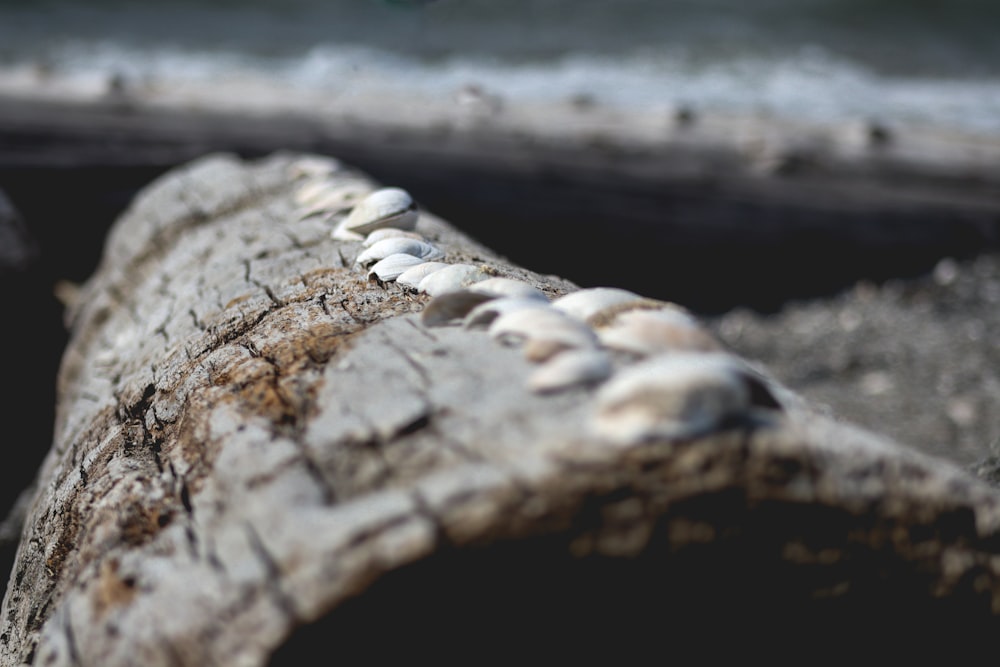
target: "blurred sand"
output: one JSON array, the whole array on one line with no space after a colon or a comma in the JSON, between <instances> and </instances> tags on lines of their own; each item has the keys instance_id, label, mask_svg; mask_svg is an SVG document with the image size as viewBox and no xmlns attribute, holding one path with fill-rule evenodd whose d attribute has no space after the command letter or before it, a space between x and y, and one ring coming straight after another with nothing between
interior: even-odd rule
<instances>
[{"instance_id":1,"label":"blurred sand","mask_svg":"<svg viewBox=\"0 0 1000 667\"><path fill-rule=\"evenodd\" d=\"M858 424L920 450L968 467L1000 454L1000 349L995 332L1000 331L1000 254L985 254L964 261L942 260L930 275L910 280L892 280L880 286L863 283L833 298L787 304L781 312L767 317L740 308L712 321L717 332L736 352L765 364L780 381L841 419ZM996 483L1000 481L992 465L980 471Z\"/></svg>"}]
</instances>

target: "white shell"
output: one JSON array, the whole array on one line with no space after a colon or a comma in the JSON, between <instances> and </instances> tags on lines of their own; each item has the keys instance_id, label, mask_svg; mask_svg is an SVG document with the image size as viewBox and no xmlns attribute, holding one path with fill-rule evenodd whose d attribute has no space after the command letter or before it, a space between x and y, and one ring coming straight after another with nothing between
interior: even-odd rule
<instances>
[{"instance_id":1,"label":"white shell","mask_svg":"<svg viewBox=\"0 0 1000 667\"><path fill-rule=\"evenodd\" d=\"M365 267L394 254L405 254L412 255L426 261L431 261L443 257L444 253L436 247L422 240L402 237L392 237L377 242L359 254L354 262Z\"/></svg>"},{"instance_id":2,"label":"white shell","mask_svg":"<svg viewBox=\"0 0 1000 667\"><path fill-rule=\"evenodd\" d=\"M619 314L610 325L596 330L601 343L608 348L642 356L646 356L675 351L721 351L721 344L694 317L679 309L665 308L658 310L633 310Z\"/></svg>"},{"instance_id":3,"label":"white shell","mask_svg":"<svg viewBox=\"0 0 1000 667\"><path fill-rule=\"evenodd\" d=\"M293 199L297 205L303 206L311 204L318 198L322 196L335 185L335 181L327 178L314 178L306 181L297 188L293 195Z\"/></svg>"},{"instance_id":4,"label":"white shell","mask_svg":"<svg viewBox=\"0 0 1000 667\"><path fill-rule=\"evenodd\" d=\"M500 315L517 310L528 308L549 308L550 304L546 301L535 298L513 297L501 297L479 305L471 310L464 319L463 326L467 328L486 328Z\"/></svg>"},{"instance_id":5,"label":"white shell","mask_svg":"<svg viewBox=\"0 0 1000 667\"><path fill-rule=\"evenodd\" d=\"M296 204L302 205L310 203L329 188L332 181L326 178L316 178L308 180L295 189L295 192L292 197Z\"/></svg>"},{"instance_id":6,"label":"white shell","mask_svg":"<svg viewBox=\"0 0 1000 667\"><path fill-rule=\"evenodd\" d=\"M427 326L439 326L464 317L474 308L484 302L498 298L492 294L473 291L469 289L460 289L446 292L435 297L427 304L421 314L422 322Z\"/></svg>"},{"instance_id":7,"label":"white shell","mask_svg":"<svg viewBox=\"0 0 1000 667\"><path fill-rule=\"evenodd\" d=\"M472 285L469 289L479 292L490 293L500 297L515 297L541 300L548 303L548 298L542 291L527 283L519 280L503 277L492 277Z\"/></svg>"},{"instance_id":8,"label":"white shell","mask_svg":"<svg viewBox=\"0 0 1000 667\"><path fill-rule=\"evenodd\" d=\"M380 241L392 237L402 237L420 240L426 240L418 233L404 230L391 227L387 227L374 230L365 237L362 246L367 248Z\"/></svg>"},{"instance_id":9,"label":"white shell","mask_svg":"<svg viewBox=\"0 0 1000 667\"><path fill-rule=\"evenodd\" d=\"M432 261L418 264L408 269L398 276L396 280L397 283L411 288L416 289L423 278L438 270L442 269L450 265L448 263Z\"/></svg>"},{"instance_id":10,"label":"white shell","mask_svg":"<svg viewBox=\"0 0 1000 667\"><path fill-rule=\"evenodd\" d=\"M613 368L609 355L601 349L583 349L563 351L541 365L528 379L528 388L537 393L551 393L577 386L593 384L603 381L611 375Z\"/></svg>"},{"instance_id":11,"label":"white shell","mask_svg":"<svg viewBox=\"0 0 1000 667\"><path fill-rule=\"evenodd\" d=\"M364 236L376 229L390 227L407 230L411 230L415 227L418 217L417 205L407 191L396 187L387 187L372 192L357 204L339 226L342 231Z\"/></svg>"},{"instance_id":12,"label":"white shell","mask_svg":"<svg viewBox=\"0 0 1000 667\"><path fill-rule=\"evenodd\" d=\"M488 334L503 344L521 344L525 356L531 361L542 361L566 349L596 348L600 345L595 333L583 323L551 307L544 308L524 308L503 314L495 319L488 329Z\"/></svg>"},{"instance_id":13,"label":"white shell","mask_svg":"<svg viewBox=\"0 0 1000 667\"><path fill-rule=\"evenodd\" d=\"M369 181L356 178L340 178L318 177L304 181L296 190L293 196L294 201L300 206L314 206L331 199L338 203L346 201L353 201L372 192L373 188Z\"/></svg>"},{"instance_id":14,"label":"white shell","mask_svg":"<svg viewBox=\"0 0 1000 667\"><path fill-rule=\"evenodd\" d=\"M316 215L341 213L351 208L361 199L373 191L368 183L355 181L330 185L301 204L298 214L300 219Z\"/></svg>"},{"instance_id":15,"label":"white shell","mask_svg":"<svg viewBox=\"0 0 1000 667\"><path fill-rule=\"evenodd\" d=\"M624 298L620 301L605 306L590 314L586 319L587 323L594 328L600 328L609 326L624 313L637 310L674 311L693 317L691 313L681 306L672 302L642 297Z\"/></svg>"},{"instance_id":16,"label":"white shell","mask_svg":"<svg viewBox=\"0 0 1000 667\"><path fill-rule=\"evenodd\" d=\"M692 437L720 427L730 418L749 410L751 403L751 390L743 367L727 354L676 353L652 357L622 370L599 390L595 398L596 408L591 426L597 435L617 444L631 444L654 438L675 438Z\"/></svg>"},{"instance_id":17,"label":"white shell","mask_svg":"<svg viewBox=\"0 0 1000 667\"><path fill-rule=\"evenodd\" d=\"M344 225L345 220L341 220L331 233L331 238L343 241L363 241L364 237L362 234L348 230Z\"/></svg>"},{"instance_id":18,"label":"white shell","mask_svg":"<svg viewBox=\"0 0 1000 667\"><path fill-rule=\"evenodd\" d=\"M597 312L614 305L628 301L641 299L642 297L628 290L610 287L596 287L583 289L562 296L552 301L554 307L578 319L585 321Z\"/></svg>"},{"instance_id":19,"label":"white shell","mask_svg":"<svg viewBox=\"0 0 1000 667\"><path fill-rule=\"evenodd\" d=\"M426 293L432 296L438 296L444 293L465 288L475 283L490 277L483 269L477 266L466 264L449 264L451 265L427 275L418 285L418 291Z\"/></svg>"},{"instance_id":20,"label":"white shell","mask_svg":"<svg viewBox=\"0 0 1000 667\"><path fill-rule=\"evenodd\" d=\"M390 255L374 264L369 270L367 275L369 279L376 278L383 282L393 281L407 269L419 264L423 263L423 260L412 255L399 253Z\"/></svg>"}]
</instances>

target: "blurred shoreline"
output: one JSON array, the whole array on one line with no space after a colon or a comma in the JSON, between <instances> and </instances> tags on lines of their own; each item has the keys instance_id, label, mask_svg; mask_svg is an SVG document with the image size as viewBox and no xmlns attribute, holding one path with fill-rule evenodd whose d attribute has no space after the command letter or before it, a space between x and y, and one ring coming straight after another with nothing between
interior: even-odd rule
<instances>
[{"instance_id":1,"label":"blurred shoreline","mask_svg":"<svg viewBox=\"0 0 1000 667\"><path fill-rule=\"evenodd\" d=\"M799 121L845 122L857 117L931 125L951 130L1000 134L1000 45L990 27L1000 18L1000 9L974 0L955 0L946 7L893 0L771 0L749 4L728 0L664 3L651 0L508 0L442 0L418 6L402 6L381 0L290 0L281 4L252 0L236 4L194 0L181 3L153 0L124 9L117 0L13 0L0 7L0 87L57 88L72 94L98 94L112 78L133 89L197 101L198 90L221 86L235 92L232 103L282 96L314 106L329 103L341 108L368 109L373 98L394 94L421 103L446 100L471 83L503 98L509 105L550 104L588 96L603 106L629 110L685 105L715 113L739 115L769 114Z\"/></svg>"}]
</instances>

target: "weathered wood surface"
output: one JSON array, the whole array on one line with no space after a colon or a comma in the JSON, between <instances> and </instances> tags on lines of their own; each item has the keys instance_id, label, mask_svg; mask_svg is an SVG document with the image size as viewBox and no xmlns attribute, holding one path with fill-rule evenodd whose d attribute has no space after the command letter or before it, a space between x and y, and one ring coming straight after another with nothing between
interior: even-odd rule
<instances>
[{"instance_id":1,"label":"weathered wood surface","mask_svg":"<svg viewBox=\"0 0 1000 667\"><path fill-rule=\"evenodd\" d=\"M724 635L738 628L823 632L827 621L859 631L887 618L906 619L910 647L941 637L921 630L995 632L1000 603L1000 493L951 464L910 451L886 439L815 412L774 386L786 407L742 420L699 438L616 447L592 432L594 388L537 396L524 386L532 367L517 349L499 345L482 331L424 326L418 315L428 297L366 280L353 261L361 245L331 240L329 224L316 217L299 221L292 199L299 156L279 154L253 163L222 155L208 156L150 185L113 227L102 263L69 315L73 335L61 368L54 442L42 468L3 605L0 659L6 665L257 665L293 662L298 648L369 655L471 655L467 651L516 655L532 639L584 656L596 647L663 647L665 626L675 649L692 640L689 631L703 623ZM528 281L552 296L576 289L567 281L517 268L425 211L417 229L447 251L448 261L469 261Z\"/></svg>"}]
</instances>

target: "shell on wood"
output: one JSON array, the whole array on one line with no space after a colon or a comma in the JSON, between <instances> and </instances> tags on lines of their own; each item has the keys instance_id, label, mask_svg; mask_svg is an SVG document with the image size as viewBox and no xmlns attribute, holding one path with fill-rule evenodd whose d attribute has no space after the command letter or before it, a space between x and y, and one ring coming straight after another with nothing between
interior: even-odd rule
<instances>
[{"instance_id":1,"label":"shell on wood","mask_svg":"<svg viewBox=\"0 0 1000 667\"><path fill-rule=\"evenodd\" d=\"M462 325L467 328L486 328L498 317L503 314L527 308L545 309L551 307L547 301L529 297L500 297L481 304L472 309L465 317Z\"/></svg>"},{"instance_id":2,"label":"shell on wood","mask_svg":"<svg viewBox=\"0 0 1000 667\"><path fill-rule=\"evenodd\" d=\"M514 297L535 299L548 302L548 297L540 290L524 281L503 277L492 277L476 283L468 288L474 291L493 294L499 297Z\"/></svg>"},{"instance_id":3,"label":"shell on wood","mask_svg":"<svg viewBox=\"0 0 1000 667\"><path fill-rule=\"evenodd\" d=\"M435 261L427 262L426 261L409 268L397 277L396 282L402 285L416 290L421 280L428 275L449 265L448 263Z\"/></svg>"},{"instance_id":4,"label":"shell on wood","mask_svg":"<svg viewBox=\"0 0 1000 667\"><path fill-rule=\"evenodd\" d=\"M370 247L376 243L387 238L394 237L402 237L420 240L425 240L423 236L418 233L391 227L387 227L374 230L366 236L362 244L363 247Z\"/></svg>"},{"instance_id":5,"label":"shell on wood","mask_svg":"<svg viewBox=\"0 0 1000 667\"><path fill-rule=\"evenodd\" d=\"M366 267L393 254L406 254L414 256L426 261L431 261L443 257L444 253L436 247L431 244L419 239L400 237L390 237L377 242L360 253L356 258L355 263Z\"/></svg>"},{"instance_id":6,"label":"shell on wood","mask_svg":"<svg viewBox=\"0 0 1000 667\"><path fill-rule=\"evenodd\" d=\"M579 290L562 296L552 301L552 305L559 310L580 320L585 321L598 312L610 306L628 301L643 299L638 295L622 288L606 287L593 287Z\"/></svg>"},{"instance_id":7,"label":"shell on wood","mask_svg":"<svg viewBox=\"0 0 1000 667\"><path fill-rule=\"evenodd\" d=\"M520 309L498 316L489 327L488 332L490 336L504 344L521 344L525 357L532 361L543 361L566 349L593 348L599 347L599 342L595 333L585 324L562 312L550 307Z\"/></svg>"},{"instance_id":8,"label":"shell on wood","mask_svg":"<svg viewBox=\"0 0 1000 667\"><path fill-rule=\"evenodd\" d=\"M587 323L594 328L600 328L609 326L620 316L625 313L638 310L675 311L693 318L693 314L685 308L673 302L665 301L643 297L638 297L631 299L624 299L606 306L590 314L586 319Z\"/></svg>"},{"instance_id":9,"label":"shell on wood","mask_svg":"<svg viewBox=\"0 0 1000 667\"><path fill-rule=\"evenodd\" d=\"M677 308L665 308L660 310L632 310L621 313L607 326L596 329L598 337L603 345L608 348L642 356L648 356L661 353L683 351L722 351L721 343L691 315Z\"/></svg>"},{"instance_id":10,"label":"shell on wood","mask_svg":"<svg viewBox=\"0 0 1000 667\"><path fill-rule=\"evenodd\" d=\"M413 230L419 217L416 203L406 190L396 187L387 187L372 192L354 206L348 215L338 225L333 234L334 238L353 240L363 240L364 236L378 228L391 227L407 230Z\"/></svg>"},{"instance_id":11,"label":"shell on wood","mask_svg":"<svg viewBox=\"0 0 1000 667\"><path fill-rule=\"evenodd\" d=\"M370 182L356 178L344 179L317 178L305 182L295 191L294 200L300 208L300 214L322 212L349 208L362 198L373 191L373 187Z\"/></svg>"},{"instance_id":12,"label":"shell on wood","mask_svg":"<svg viewBox=\"0 0 1000 667\"><path fill-rule=\"evenodd\" d=\"M293 195L293 199L296 204L300 206L305 206L310 205L332 188L335 186L335 182L327 178L315 178L304 181L295 191Z\"/></svg>"},{"instance_id":13,"label":"shell on wood","mask_svg":"<svg viewBox=\"0 0 1000 667\"><path fill-rule=\"evenodd\" d=\"M729 355L722 353L678 353L652 357L621 370L599 390L596 396L592 427L597 435L617 444L632 444L651 439L692 437L723 427L729 420L751 410L752 400L750 382L742 365Z\"/></svg>"},{"instance_id":14,"label":"shell on wood","mask_svg":"<svg viewBox=\"0 0 1000 667\"><path fill-rule=\"evenodd\" d=\"M382 282L388 282L393 281L407 269L417 265L423 263L422 259L414 256L402 253L390 255L374 264L369 270L367 275L369 280L376 279Z\"/></svg>"},{"instance_id":15,"label":"shell on wood","mask_svg":"<svg viewBox=\"0 0 1000 667\"><path fill-rule=\"evenodd\" d=\"M528 388L537 393L552 393L578 386L590 385L603 381L612 374L613 366L609 356L604 350L588 348L584 349L562 351L539 366L530 376L528 382Z\"/></svg>"},{"instance_id":16,"label":"shell on wood","mask_svg":"<svg viewBox=\"0 0 1000 667\"><path fill-rule=\"evenodd\" d=\"M438 296L447 292L463 289L475 283L490 277L488 273L481 267L467 264L451 264L444 268L427 275L418 285L418 291L434 296Z\"/></svg>"},{"instance_id":17,"label":"shell on wood","mask_svg":"<svg viewBox=\"0 0 1000 667\"><path fill-rule=\"evenodd\" d=\"M461 318L465 317L470 310L486 301L498 298L490 293L475 292L469 289L462 289L446 292L435 297L426 305L421 315L422 322L427 326L439 326Z\"/></svg>"}]
</instances>

